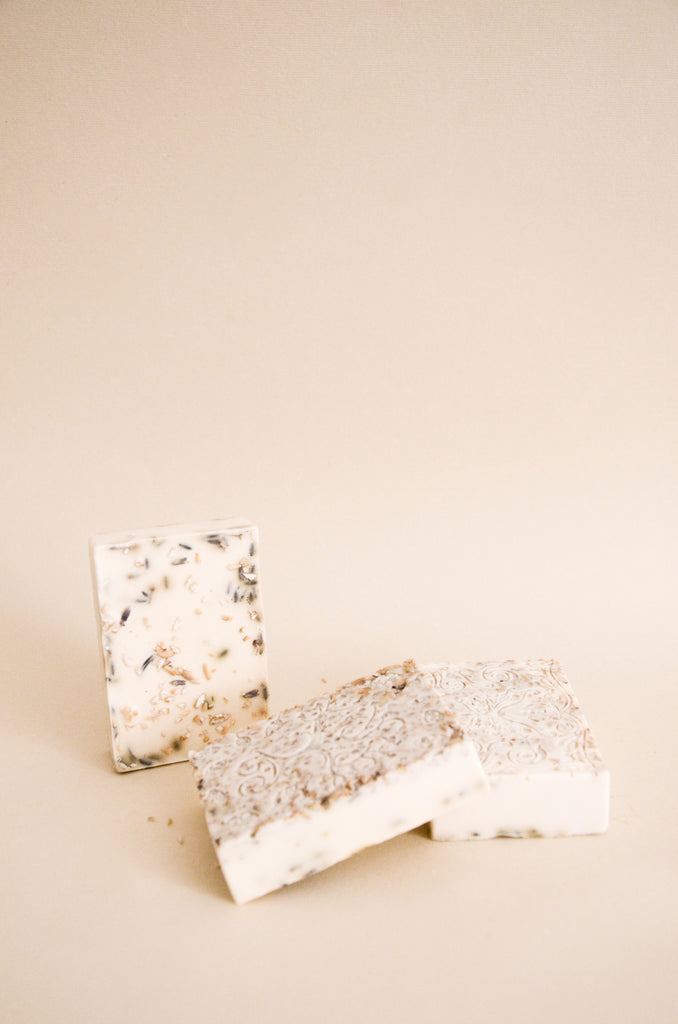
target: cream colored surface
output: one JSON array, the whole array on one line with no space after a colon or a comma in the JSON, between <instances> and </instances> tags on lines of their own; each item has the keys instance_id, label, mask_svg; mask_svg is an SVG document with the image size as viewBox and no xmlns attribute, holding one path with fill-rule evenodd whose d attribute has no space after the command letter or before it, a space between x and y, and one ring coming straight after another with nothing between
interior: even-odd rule
<instances>
[{"instance_id":1,"label":"cream colored surface","mask_svg":"<svg viewBox=\"0 0 678 1024\"><path fill-rule=\"evenodd\" d=\"M2 457L2 852L1 1019L24 1024L204 1019L349 1022L670 1022L678 1000L678 832L673 774L677 712L678 441L677 356L678 6L672 2L275 2L4 2L0 6ZM248 907L233 906L216 865L187 763L119 777L111 765L87 556L90 532L242 514L260 527L273 711L393 662L557 657L574 685L613 777L609 834L592 838L435 844L417 830Z\"/></svg>"}]
</instances>

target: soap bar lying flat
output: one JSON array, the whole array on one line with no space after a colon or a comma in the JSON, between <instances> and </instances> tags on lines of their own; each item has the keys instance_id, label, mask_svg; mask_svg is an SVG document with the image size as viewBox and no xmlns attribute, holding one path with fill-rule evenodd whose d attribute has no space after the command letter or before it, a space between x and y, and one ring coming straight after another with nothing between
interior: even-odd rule
<instances>
[{"instance_id":1,"label":"soap bar lying flat","mask_svg":"<svg viewBox=\"0 0 678 1024\"><path fill-rule=\"evenodd\" d=\"M217 856L235 903L242 903L299 880L345 858L364 847L376 844L424 823L451 806L460 795L487 787L476 753L428 684L404 669L388 669L283 712L190 756Z\"/></svg>"},{"instance_id":2,"label":"soap bar lying flat","mask_svg":"<svg viewBox=\"0 0 678 1024\"><path fill-rule=\"evenodd\" d=\"M463 801L432 821L431 832L434 839L446 840L508 836L522 837L591 834L606 831L609 818L609 775L574 693L557 661L535 660L523 662L445 665L422 668L422 674L440 693L449 697L449 706L468 737L474 742L490 785L489 793Z\"/></svg>"},{"instance_id":3,"label":"soap bar lying flat","mask_svg":"<svg viewBox=\"0 0 678 1024\"><path fill-rule=\"evenodd\" d=\"M258 572L258 535L255 527L241 520L219 520L211 522L96 536L89 540L100 639L108 694L114 761L119 772L185 760L190 749L199 749L230 731L267 715L266 657Z\"/></svg>"}]
</instances>

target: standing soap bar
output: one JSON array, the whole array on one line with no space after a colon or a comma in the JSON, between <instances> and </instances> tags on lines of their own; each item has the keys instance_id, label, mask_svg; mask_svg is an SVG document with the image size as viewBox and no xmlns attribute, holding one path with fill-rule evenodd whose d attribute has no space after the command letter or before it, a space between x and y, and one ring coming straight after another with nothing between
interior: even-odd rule
<instances>
[{"instance_id":1,"label":"standing soap bar","mask_svg":"<svg viewBox=\"0 0 678 1024\"><path fill-rule=\"evenodd\" d=\"M252 524L239 520L220 520L95 536L89 542L101 647L107 688L115 769L125 771L186 760L189 751L201 748L231 731L266 716L268 699L265 645L259 577L258 531Z\"/></svg>"},{"instance_id":2,"label":"standing soap bar","mask_svg":"<svg viewBox=\"0 0 678 1024\"><path fill-rule=\"evenodd\" d=\"M449 707L468 737L474 742L491 788L480 798L472 797L433 819L432 838L444 840L498 837L564 836L599 833L607 830L609 815L609 774L574 692L557 661L548 660L516 662L441 665L421 668L422 674L449 702Z\"/></svg>"},{"instance_id":3,"label":"standing soap bar","mask_svg":"<svg viewBox=\"0 0 678 1024\"><path fill-rule=\"evenodd\" d=\"M274 716L191 755L208 828L235 903L251 900L334 864L357 851L421 825L453 805L459 797L488 787L474 747L463 735L438 694L407 664L380 672Z\"/></svg>"}]
</instances>

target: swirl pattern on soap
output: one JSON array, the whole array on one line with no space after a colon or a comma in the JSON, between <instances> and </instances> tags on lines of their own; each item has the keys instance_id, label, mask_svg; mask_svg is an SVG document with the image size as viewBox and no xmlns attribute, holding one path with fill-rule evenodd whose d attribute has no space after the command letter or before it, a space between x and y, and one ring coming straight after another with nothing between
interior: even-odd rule
<instances>
[{"instance_id":1,"label":"swirl pattern on soap","mask_svg":"<svg viewBox=\"0 0 678 1024\"><path fill-rule=\"evenodd\" d=\"M537 659L523 662L513 661L421 667L421 675L436 691L450 697L449 706L465 733L475 745L483 767L487 774L514 774L549 771L600 771L606 768L575 695L558 662Z\"/></svg>"},{"instance_id":2,"label":"swirl pattern on soap","mask_svg":"<svg viewBox=\"0 0 678 1024\"><path fill-rule=\"evenodd\" d=\"M328 806L339 797L353 794L362 786L396 772L420 760L438 757L463 738L461 731L428 681L422 680L413 663L407 663L350 684L330 695L323 695L302 706L291 708L190 755L213 839L217 843L240 836L254 835L261 825Z\"/></svg>"}]
</instances>

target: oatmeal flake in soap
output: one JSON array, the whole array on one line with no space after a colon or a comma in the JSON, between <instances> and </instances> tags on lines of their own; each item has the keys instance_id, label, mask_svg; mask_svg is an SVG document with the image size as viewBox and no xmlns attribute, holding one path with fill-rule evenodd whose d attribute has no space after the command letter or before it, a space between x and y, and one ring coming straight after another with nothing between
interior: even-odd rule
<instances>
[{"instance_id":1,"label":"oatmeal flake in soap","mask_svg":"<svg viewBox=\"0 0 678 1024\"><path fill-rule=\"evenodd\" d=\"M259 576L258 529L248 522L231 519L95 536L89 541L99 633L107 691L115 768L122 772L188 759L188 751L200 749L231 731L266 716L268 698L265 644Z\"/></svg>"}]
</instances>

